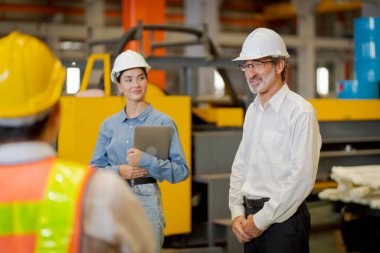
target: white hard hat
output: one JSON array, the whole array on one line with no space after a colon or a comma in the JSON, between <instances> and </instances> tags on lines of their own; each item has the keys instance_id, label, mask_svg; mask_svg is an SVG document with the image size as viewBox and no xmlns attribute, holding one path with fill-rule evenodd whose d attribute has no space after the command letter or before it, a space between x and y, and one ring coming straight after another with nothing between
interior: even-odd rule
<instances>
[{"instance_id":1,"label":"white hard hat","mask_svg":"<svg viewBox=\"0 0 380 253\"><path fill-rule=\"evenodd\" d=\"M243 43L242 50L239 57L232 60L237 61L252 60L262 58L267 56L278 57L283 57L288 58L290 57L288 53L284 42L280 35L274 31L270 29L264 28L258 28L251 32L248 36Z\"/></svg>"},{"instance_id":2,"label":"white hard hat","mask_svg":"<svg viewBox=\"0 0 380 253\"><path fill-rule=\"evenodd\" d=\"M115 83L117 83L117 79L120 72L128 69L141 67L142 68L146 68L144 69L148 72L151 68L147 63L142 55L132 50L127 50L118 55L114 62L113 68L111 72L111 81Z\"/></svg>"}]
</instances>

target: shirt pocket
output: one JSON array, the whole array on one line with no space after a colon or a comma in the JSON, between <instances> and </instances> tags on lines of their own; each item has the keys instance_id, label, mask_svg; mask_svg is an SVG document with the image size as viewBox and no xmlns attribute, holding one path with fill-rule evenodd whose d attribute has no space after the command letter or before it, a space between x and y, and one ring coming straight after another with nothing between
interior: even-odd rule
<instances>
[{"instance_id":1,"label":"shirt pocket","mask_svg":"<svg viewBox=\"0 0 380 253\"><path fill-rule=\"evenodd\" d=\"M275 132L269 130L265 130L263 136L261 143L261 147L259 147L259 152L260 158L262 158L265 162L270 163L278 163L283 161L285 156L285 149L286 147L284 146L285 140L285 135Z\"/></svg>"}]
</instances>

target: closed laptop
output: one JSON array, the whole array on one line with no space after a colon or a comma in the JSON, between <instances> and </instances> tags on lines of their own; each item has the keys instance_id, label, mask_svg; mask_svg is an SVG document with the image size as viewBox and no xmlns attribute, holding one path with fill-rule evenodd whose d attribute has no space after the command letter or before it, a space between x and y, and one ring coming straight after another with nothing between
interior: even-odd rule
<instances>
[{"instance_id":1,"label":"closed laptop","mask_svg":"<svg viewBox=\"0 0 380 253\"><path fill-rule=\"evenodd\" d=\"M169 126L136 126L134 129L134 147L144 152L157 157L161 159L168 159L170 141L170 137L171 127Z\"/></svg>"}]
</instances>

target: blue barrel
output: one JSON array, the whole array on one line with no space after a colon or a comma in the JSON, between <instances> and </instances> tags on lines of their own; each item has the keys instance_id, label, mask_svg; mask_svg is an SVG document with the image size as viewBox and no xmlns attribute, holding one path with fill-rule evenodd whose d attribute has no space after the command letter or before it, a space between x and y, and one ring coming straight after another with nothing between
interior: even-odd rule
<instances>
[{"instance_id":1,"label":"blue barrel","mask_svg":"<svg viewBox=\"0 0 380 253\"><path fill-rule=\"evenodd\" d=\"M361 85L359 85L359 80L339 80L336 84L336 92L337 98L344 99L377 99L376 92L378 92L378 89L376 88L377 82L367 82L364 86L362 81Z\"/></svg>"},{"instance_id":2,"label":"blue barrel","mask_svg":"<svg viewBox=\"0 0 380 253\"><path fill-rule=\"evenodd\" d=\"M336 94L338 98L343 99L348 99L357 98L358 96L358 84L357 80L341 80L337 82L336 87Z\"/></svg>"},{"instance_id":3,"label":"blue barrel","mask_svg":"<svg viewBox=\"0 0 380 253\"><path fill-rule=\"evenodd\" d=\"M353 98L379 98L380 67L380 17L368 17L364 18L358 18L354 20L354 34L355 56L355 72L358 88L352 93Z\"/></svg>"}]
</instances>

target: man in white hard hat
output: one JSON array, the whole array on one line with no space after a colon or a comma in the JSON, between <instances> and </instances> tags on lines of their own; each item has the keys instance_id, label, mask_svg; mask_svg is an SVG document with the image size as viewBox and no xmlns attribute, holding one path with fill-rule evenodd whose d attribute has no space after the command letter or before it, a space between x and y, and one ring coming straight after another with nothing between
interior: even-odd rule
<instances>
[{"instance_id":1,"label":"man in white hard hat","mask_svg":"<svg viewBox=\"0 0 380 253\"><path fill-rule=\"evenodd\" d=\"M76 253L106 253L110 252L127 253L153 253L155 247L153 233L142 207L125 182L112 173L94 170L86 165L57 158L51 143L55 140L59 125L60 111L59 99L65 78L65 69L43 42L31 36L14 32L0 39L0 243L0 252L5 253L32 253L37 252Z\"/></svg>"},{"instance_id":2,"label":"man in white hard hat","mask_svg":"<svg viewBox=\"0 0 380 253\"><path fill-rule=\"evenodd\" d=\"M289 56L283 39L275 31L264 28L258 28L248 35L243 45L240 55L233 61L240 61L240 68L244 72L249 88L257 96L247 109L243 129L243 136L234 161L232 167L230 182L229 203L233 223L232 230L239 242L244 243L244 252L257 253L280 253L309 252L310 216L305 200L313 188L316 177L321 144L321 138L316 113L312 106L303 98L289 89L285 81L286 76L287 60Z\"/></svg>"}]
</instances>

